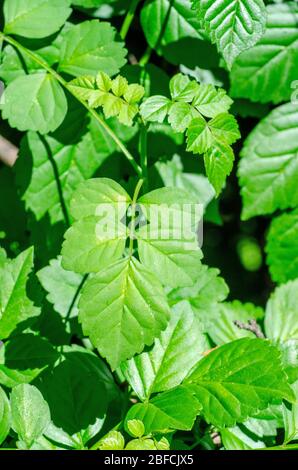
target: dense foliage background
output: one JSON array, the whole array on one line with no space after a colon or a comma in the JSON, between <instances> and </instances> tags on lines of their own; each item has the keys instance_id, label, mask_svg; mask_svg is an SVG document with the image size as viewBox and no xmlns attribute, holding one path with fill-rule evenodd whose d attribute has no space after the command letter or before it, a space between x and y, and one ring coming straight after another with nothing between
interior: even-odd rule
<instances>
[{"instance_id":1,"label":"dense foliage background","mask_svg":"<svg viewBox=\"0 0 298 470\"><path fill-rule=\"evenodd\" d=\"M0 341L0 442L3 448L46 449L145 449L248 449L297 445L298 435L298 296L298 5L296 1L229 0L0 0L1 44L0 78L6 88L1 100L0 151ZM147 204L152 191L166 187L167 191L154 193L157 203L187 201L204 203L204 238L202 250L194 247L190 261L179 244L175 246L179 271L171 273L167 260L175 255L166 247L154 264L155 250L134 246L135 264L129 279L138 290L131 290L120 316L115 280L126 270L125 259L110 267L106 260L115 261L125 253L118 245L109 251L99 251L92 237L91 206L115 195L130 204L138 199ZM122 331L110 333L119 314ZM148 327L145 311L156 315ZM100 318L107 308L110 316Z\"/></svg>"}]
</instances>

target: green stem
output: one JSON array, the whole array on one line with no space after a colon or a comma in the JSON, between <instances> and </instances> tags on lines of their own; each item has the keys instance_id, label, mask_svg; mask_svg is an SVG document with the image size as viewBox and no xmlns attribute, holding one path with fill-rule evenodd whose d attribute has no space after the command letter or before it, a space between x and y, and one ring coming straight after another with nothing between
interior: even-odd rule
<instances>
[{"instance_id":1,"label":"green stem","mask_svg":"<svg viewBox=\"0 0 298 470\"><path fill-rule=\"evenodd\" d=\"M141 0L132 0L130 4L129 8L123 23L120 31L120 35L123 40L125 39L128 32L131 24L133 20L135 13L137 7L140 1Z\"/></svg>"},{"instance_id":2,"label":"green stem","mask_svg":"<svg viewBox=\"0 0 298 470\"><path fill-rule=\"evenodd\" d=\"M130 227L131 227L130 233L129 252L129 256L131 256L133 252L133 248L135 232L135 223L136 215L135 208L136 210L136 205L140 191L145 180L141 179L140 179L137 184L134 193L131 208L132 212L131 217Z\"/></svg>"},{"instance_id":3,"label":"green stem","mask_svg":"<svg viewBox=\"0 0 298 470\"><path fill-rule=\"evenodd\" d=\"M152 47L148 46L143 55L139 61L139 65L143 67L149 62L151 55L153 50Z\"/></svg>"},{"instance_id":4,"label":"green stem","mask_svg":"<svg viewBox=\"0 0 298 470\"><path fill-rule=\"evenodd\" d=\"M44 147L52 167L56 183L60 203L66 226L70 228L70 219L66 203L64 198L63 189L61 184L59 172L57 164L52 153L51 147L50 146L44 135L37 133Z\"/></svg>"},{"instance_id":5,"label":"green stem","mask_svg":"<svg viewBox=\"0 0 298 470\"><path fill-rule=\"evenodd\" d=\"M87 273L82 279L81 283L80 284L77 289L75 294L70 305L64 320L65 325L70 319L71 314L74 306L80 293L80 292L84 285L89 275Z\"/></svg>"},{"instance_id":6,"label":"green stem","mask_svg":"<svg viewBox=\"0 0 298 470\"><path fill-rule=\"evenodd\" d=\"M133 167L139 177L143 176L141 168L135 161L132 155L113 131L99 115L94 109L90 108L88 104L84 100L77 96L75 92L69 86L65 79L53 69L40 57L22 45L12 38L3 34L4 33L0 32L0 38L18 49L29 57L43 68L61 84L75 99L81 103L100 125L117 145L122 152L126 157Z\"/></svg>"},{"instance_id":7,"label":"green stem","mask_svg":"<svg viewBox=\"0 0 298 470\"><path fill-rule=\"evenodd\" d=\"M147 128L145 124L141 123L140 127L139 150L141 163L142 173L142 177L144 181L144 191L147 192L148 190L148 164L147 143Z\"/></svg>"}]
</instances>

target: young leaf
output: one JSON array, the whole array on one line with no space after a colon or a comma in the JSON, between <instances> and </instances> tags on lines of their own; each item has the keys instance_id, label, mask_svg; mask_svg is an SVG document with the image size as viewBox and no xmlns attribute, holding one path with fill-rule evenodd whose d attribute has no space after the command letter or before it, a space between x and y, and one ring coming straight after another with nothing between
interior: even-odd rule
<instances>
[{"instance_id":1,"label":"young leaf","mask_svg":"<svg viewBox=\"0 0 298 470\"><path fill-rule=\"evenodd\" d=\"M121 220L126 212L128 205L131 201L129 196L119 184L112 180L105 178L96 179L88 180L80 185L73 197L71 203L71 214L76 221L65 234L65 240L62 250L62 267L68 270L84 274L92 272L97 272L106 265L120 258L123 254L127 237L127 229Z\"/></svg>"},{"instance_id":2,"label":"young leaf","mask_svg":"<svg viewBox=\"0 0 298 470\"><path fill-rule=\"evenodd\" d=\"M170 314L169 308L161 285L157 278L134 258L126 258L109 266L87 282L83 290L79 305L79 316L85 334L89 336L93 344L99 351L101 355L107 359L114 370L121 362L142 351L145 345L151 345L155 337L166 327Z\"/></svg>"},{"instance_id":3,"label":"young leaf","mask_svg":"<svg viewBox=\"0 0 298 470\"><path fill-rule=\"evenodd\" d=\"M189 104L184 102L175 102L170 106L168 120L172 127L175 132L185 132L190 125L192 120L197 117L200 117L199 113Z\"/></svg>"},{"instance_id":4,"label":"young leaf","mask_svg":"<svg viewBox=\"0 0 298 470\"><path fill-rule=\"evenodd\" d=\"M8 399L4 391L0 386L0 445L4 442L8 434L10 429L11 419L10 404Z\"/></svg>"},{"instance_id":5,"label":"young leaf","mask_svg":"<svg viewBox=\"0 0 298 470\"><path fill-rule=\"evenodd\" d=\"M258 411L264 409L271 403L285 399L292 402L296 399L287 381L287 377L282 368L279 351L266 340L244 338L224 345L211 352L207 357L200 361L197 367L188 378L184 381L184 385L188 387L202 405L202 411L207 422L219 427L232 426L237 422L243 422L248 416L252 416Z\"/></svg>"},{"instance_id":6,"label":"young leaf","mask_svg":"<svg viewBox=\"0 0 298 470\"><path fill-rule=\"evenodd\" d=\"M171 105L171 101L166 97L157 95L158 96L153 96L145 100L142 104L140 108L140 112L142 117L145 121L162 123L166 117L170 109Z\"/></svg>"},{"instance_id":7,"label":"young leaf","mask_svg":"<svg viewBox=\"0 0 298 470\"><path fill-rule=\"evenodd\" d=\"M187 388L187 387L180 386L175 389L163 393L158 395L149 402L144 404L138 404L133 406L129 411L126 417L125 423L127 428L130 420L137 419L143 421L145 428L145 433L148 434L159 432L169 432L169 430L189 430L192 428L195 419L201 409L201 405Z\"/></svg>"},{"instance_id":8,"label":"young leaf","mask_svg":"<svg viewBox=\"0 0 298 470\"><path fill-rule=\"evenodd\" d=\"M211 0L193 0L194 5L198 7L199 15L212 41L217 44L218 50L222 53L229 68L231 67L236 57L243 51L252 47L262 36L265 31L266 23L266 10L263 0L232 0L234 1L219 0L216 4Z\"/></svg>"},{"instance_id":9,"label":"young leaf","mask_svg":"<svg viewBox=\"0 0 298 470\"><path fill-rule=\"evenodd\" d=\"M298 203L298 190L297 181L298 175L297 148L296 144L298 137L298 113L296 104L289 103L275 109L255 127L247 139L241 153L242 157L239 168L239 177L243 202L243 209L242 218L246 219L258 215L269 214L278 209L285 209L295 207Z\"/></svg>"},{"instance_id":10,"label":"young leaf","mask_svg":"<svg viewBox=\"0 0 298 470\"><path fill-rule=\"evenodd\" d=\"M190 103L192 102L199 88L199 86L196 81L190 80L188 76L180 73L177 74L171 79L169 84L171 96L174 101Z\"/></svg>"},{"instance_id":11,"label":"young leaf","mask_svg":"<svg viewBox=\"0 0 298 470\"><path fill-rule=\"evenodd\" d=\"M210 182L213 186L216 192L216 195L219 195L221 191L225 184L227 176L229 176L231 172L233 167L234 157L234 153L231 147L224 143L219 142L215 142L213 146L205 153L204 157L204 161L207 175Z\"/></svg>"},{"instance_id":12,"label":"young leaf","mask_svg":"<svg viewBox=\"0 0 298 470\"><path fill-rule=\"evenodd\" d=\"M266 336L268 336L272 341L283 343L293 339L298 341L298 313L297 296L298 280L296 279L285 284L277 288L271 296L266 306L265 325Z\"/></svg>"},{"instance_id":13,"label":"young leaf","mask_svg":"<svg viewBox=\"0 0 298 470\"><path fill-rule=\"evenodd\" d=\"M214 142L214 138L208 125L207 121L201 116L193 119L190 124L187 131L187 150L196 154L201 154L206 152L210 149Z\"/></svg>"},{"instance_id":14,"label":"young leaf","mask_svg":"<svg viewBox=\"0 0 298 470\"><path fill-rule=\"evenodd\" d=\"M18 35L29 38L41 38L49 36L59 30L61 26L63 26L65 22L70 15L72 11L70 7L71 0L5 0L4 5L5 29L4 28L5 33Z\"/></svg>"},{"instance_id":15,"label":"young leaf","mask_svg":"<svg viewBox=\"0 0 298 470\"><path fill-rule=\"evenodd\" d=\"M173 307L170 321L168 327L155 341L153 348L148 352L144 352L140 355L133 358L121 365L121 369L130 384L141 400L144 400L154 393L168 390L180 384L200 358L203 352L209 349L209 345L206 336L202 333L200 323L195 317L189 305L185 302L181 302Z\"/></svg>"},{"instance_id":16,"label":"young leaf","mask_svg":"<svg viewBox=\"0 0 298 470\"><path fill-rule=\"evenodd\" d=\"M9 84L5 91L5 98L2 107L2 113L3 119L8 119L10 126L21 131L28 131L26 130L36 131L44 134L55 131L60 125L66 116L67 110L67 101L63 90L58 82L49 73L36 73L31 75L21 76Z\"/></svg>"},{"instance_id":17,"label":"young leaf","mask_svg":"<svg viewBox=\"0 0 298 470\"><path fill-rule=\"evenodd\" d=\"M285 431L285 435L284 440L285 442L289 442L293 440L297 440L298 436L298 381L291 385L296 397L296 402L290 405L285 403L282 405Z\"/></svg>"},{"instance_id":18,"label":"young leaf","mask_svg":"<svg viewBox=\"0 0 298 470\"><path fill-rule=\"evenodd\" d=\"M100 23L96 20L86 21L72 27L66 34L61 47L61 54L59 66L59 70L74 76L87 75L96 75L100 71L107 73L109 75L113 75L119 72L119 70L125 63L126 50L123 47L123 43L115 41L115 29L108 23L104 22Z\"/></svg>"},{"instance_id":19,"label":"young leaf","mask_svg":"<svg viewBox=\"0 0 298 470\"><path fill-rule=\"evenodd\" d=\"M267 6L268 18L265 35L258 43L257 45L240 55L234 64L231 75L231 84L232 82L231 95L234 97L248 98L253 101L279 103L289 100L292 94L291 83L297 80L298 54L298 32L297 28L298 10L297 3L293 2L287 3L278 3Z\"/></svg>"},{"instance_id":20,"label":"young leaf","mask_svg":"<svg viewBox=\"0 0 298 470\"><path fill-rule=\"evenodd\" d=\"M46 431L51 419L49 408L47 403L38 389L34 386L27 384L24 384L14 387L11 393L11 403L12 427L19 437L26 445L27 449Z\"/></svg>"},{"instance_id":21,"label":"young leaf","mask_svg":"<svg viewBox=\"0 0 298 470\"><path fill-rule=\"evenodd\" d=\"M227 113L231 106L234 101L227 95L225 90L221 89L216 89L213 85L209 84L201 84L198 88L193 100L192 105L203 115L210 118L216 117L218 114Z\"/></svg>"},{"instance_id":22,"label":"young leaf","mask_svg":"<svg viewBox=\"0 0 298 470\"><path fill-rule=\"evenodd\" d=\"M27 292L26 288L29 274L30 274L33 266L33 248L30 248L23 252L16 258L12 260L7 260L4 265L0 269L0 337L3 339L8 338L18 325L28 319L37 316L39 313L39 308L35 307L31 301L27 296Z\"/></svg>"},{"instance_id":23,"label":"young leaf","mask_svg":"<svg viewBox=\"0 0 298 470\"><path fill-rule=\"evenodd\" d=\"M273 280L279 283L287 282L287 281L298 277L298 248L297 244L298 234L298 211L296 210L289 213L287 213L273 219L271 223L267 239L266 251L267 253L267 262Z\"/></svg>"}]
</instances>

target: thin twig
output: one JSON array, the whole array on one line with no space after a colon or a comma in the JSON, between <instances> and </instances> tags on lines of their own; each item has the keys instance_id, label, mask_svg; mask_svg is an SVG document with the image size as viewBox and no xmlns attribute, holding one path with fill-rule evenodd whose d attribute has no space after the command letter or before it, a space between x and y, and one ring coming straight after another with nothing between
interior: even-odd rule
<instances>
[{"instance_id":1,"label":"thin twig","mask_svg":"<svg viewBox=\"0 0 298 470\"><path fill-rule=\"evenodd\" d=\"M264 339L265 337L260 327L255 319L250 319L247 324L238 320L235 320L234 323L238 328L244 330L252 332L257 338L261 338Z\"/></svg>"}]
</instances>

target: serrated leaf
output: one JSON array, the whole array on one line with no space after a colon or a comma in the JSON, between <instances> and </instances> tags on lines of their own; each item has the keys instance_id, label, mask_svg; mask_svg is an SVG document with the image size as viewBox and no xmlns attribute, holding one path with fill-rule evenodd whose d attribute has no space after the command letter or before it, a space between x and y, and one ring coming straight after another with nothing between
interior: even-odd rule
<instances>
[{"instance_id":1,"label":"serrated leaf","mask_svg":"<svg viewBox=\"0 0 298 470\"><path fill-rule=\"evenodd\" d=\"M24 441L28 449L42 434L43 434L50 422L51 417L48 405L39 390L34 386L27 384L23 384L14 387L11 393L11 403L12 427L22 441Z\"/></svg>"},{"instance_id":2,"label":"serrated leaf","mask_svg":"<svg viewBox=\"0 0 298 470\"><path fill-rule=\"evenodd\" d=\"M6 89L4 95L4 104L1 106L3 119L7 119L11 127L16 128L21 131L28 131L26 130L36 131L45 134L55 131L63 121L67 112L67 101L63 90L59 83L49 73L36 73L31 75L20 76L10 83Z\"/></svg>"},{"instance_id":3,"label":"serrated leaf","mask_svg":"<svg viewBox=\"0 0 298 470\"><path fill-rule=\"evenodd\" d=\"M215 142L213 146L205 153L204 157L204 161L207 175L210 182L213 186L218 196L224 186L226 181L227 176L229 176L231 172L233 167L234 157L234 153L231 147L224 143L219 142Z\"/></svg>"},{"instance_id":4,"label":"serrated leaf","mask_svg":"<svg viewBox=\"0 0 298 470\"><path fill-rule=\"evenodd\" d=\"M191 122L194 118L199 116L199 114L190 104L182 102L175 102L170 106L168 120L172 127L175 132L184 132L189 126Z\"/></svg>"},{"instance_id":5,"label":"serrated leaf","mask_svg":"<svg viewBox=\"0 0 298 470\"><path fill-rule=\"evenodd\" d=\"M285 433L284 441L289 442L293 440L297 440L298 436L298 381L291 385L296 397L296 403L291 404L285 403L282 405L283 411L283 417L284 421Z\"/></svg>"},{"instance_id":6,"label":"serrated leaf","mask_svg":"<svg viewBox=\"0 0 298 470\"><path fill-rule=\"evenodd\" d=\"M242 54L239 57L234 64L231 75L231 96L236 97L249 98L250 100L265 103L269 102L278 103L289 100L292 93L291 85L297 78L298 56L298 32L297 28L298 8L296 2L290 2L285 4L278 3L274 5L267 5L268 19L265 34L258 44Z\"/></svg>"},{"instance_id":7,"label":"serrated leaf","mask_svg":"<svg viewBox=\"0 0 298 470\"><path fill-rule=\"evenodd\" d=\"M287 281L298 277L298 247L297 243L298 235L298 210L278 216L272 220L267 238L266 253L267 251L267 263L273 280L279 283L287 282Z\"/></svg>"},{"instance_id":8,"label":"serrated leaf","mask_svg":"<svg viewBox=\"0 0 298 470\"><path fill-rule=\"evenodd\" d=\"M265 409L270 403L285 399L291 402L295 401L294 395L287 382L287 378L282 368L279 351L266 340L244 338L231 342L216 349L201 361L189 377L184 381L184 385L188 387L202 405L202 411L207 422L219 427L232 426L237 422L243 422L248 416L252 416L259 410Z\"/></svg>"},{"instance_id":9,"label":"serrated leaf","mask_svg":"<svg viewBox=\"0 0 298 470\"><path fill-rule=\"evenodd\" d=\"M39 308L34 306L32 302L27 295L27 286L28 278L33 267L33 248L30 248L23 252L16 258L12 260L8 260L0 270L0 337L3 339L8 338L18 325L28 319L39 315Z\"/></svg>"},{"instance_id":10,"label":"serrated leaf","mask_svg":"<svg viewBox=\"0 0 298 470\"><path fill-rule=\"evenodd\" d=\"M293 339L298 341L298 311L297 298L298 280L296 279L285 284L277 288L271 296L266 306L265 325L266 336L268 336L272 341L283 343Z\"/></svg>"},{"instance_id":11,"label":"serrated leaf","mask_svg":"<svg viewBox=\"0 0 298 470\"><path fill-rule=\"evenodd\" d=\"M219 114L226 113L230 108L233 102L231 98L227 95L225 90L221 89L216 89L213 85L209 84L201 84L198 88L193 100L192 105L203 115L207 117L213 118Z\"/></svg>"},{"instance_id":12,"label":"serrated leaf","mask_svg":"<svg viewBox=\"0 0 298 470\"><path fill-rule=\"evenodd\" d=\"M243 205L242 219L247 219L254 216L272 213L276 210L294 207L298 204L298 188L296 183L298 177L297 148L296 144L298 137L298 113L296 104L289 103L275 109L255 127L247 139L241 152L241 159L238 173L240 182Z\"/></svg>"},{"instance_id":13,"label":"serrated leaf","mask_svg":"<svg viewBox=\"0 0 298 470\"><path fill-rule=\"evenodd\" d=\"M195 0L195 4L199 9L199 15L203 22L206 29L209 34L212 41L217 44L218 50L222 53L229 68L231 67L236 57L243 51L253 46L262 36L265 31L266 23L266 10L263 0L234 0L230 1L222 0L217 1L215 5L213 0Z\"/></svg>"},{"instance_id":14,"label":"serrated leaf","mask_svg":"<svg viewBox=\"0 0 298 470\"><path fill-rule=\"evenodd\" d=\"M214 140L210 129L207 122L203 117L200 116L193 119L190 124L187 130L187 151L200 154L207 152L208 148L209 150L213 144Z\"/></svg>"},{"instance_id":15,"label":"serrated leaf","mask_svg":"<svg viewBox=\"0 0 298 470\"><path fill-rule=\"evenodd\" d=\"M167 97L163 96L156 95L151 97L147 99L141 104L140 111L142 117L145 121L162 123L170 110L171 102Z\"/></svg>"},{"instance_id":16,"label":"serrated leaf","mask_svg":"<svg viewBox=\"0 0 298 470\"><path fill-rule=\"evenodd\" d=\"M230 145L234 143L241 137L238 125L236 120L234 116L230 114L226 113L222 113L217 115L207 123L210 129L212 134L218 143L219 142L225 144Z\"/></svg>"},{"instance_id":17,"label":"serrated leaf","mask_svg":"<svg viewBox=\"0 0 298 470\"><path fill-rule=\"evenodd\" d=\"M63 25L72 12L70 6L71 0L5 0L4 5L5 28L4 29L5 33L10 34L14 34L29 38L42 38L46 36L49 36L59 30Z\"/></svg>"},{"instance_id":18,"label":"serrated leaf","mask_svg":"<svg viewBox=\"0 0 298 470\"><path fill-rule=\"evenodd\" d=\"M126 50L123 47L123 43L115 41L116 30L108 23L104 22L101 23L96 20L86 21L72 27L66 34L61 47L61 54L59 66L59 70L74 76L87 75L96 75L100 71L107 73L109 75L113 75L119 72L119 70L125 63Z\"/></svg>"},{"instance_id":19,"label":"serrated leaf","mask_svg":"<svg viewBox=\"0 0 298 470\"><path fill-rule=\"evenodd\" d=\"M189 430L192 428L195 419L201 408L200 404L186 387L181 386L158 395L149 402L145 404L138 404L133 406L129 411L126 417L126 427L129 420L138 419L144 423L146 434L161 432L166 432L170 430Z\"/></svg>"},{"instance_id":20,"label":"serrated leaf","mask_svg":"<svg viewBox=\"0 0 298 470\"><path fill-rule=\"evenodd\" d=\"M49 265L40 270L37 274L37 276L43 287L48 292L47 299L50 303L52 303L56 312L60 313L63 317L67 316L70 318L77 316L78 310L77 305L77 301L75 302L79 288L82 284L83 278L81 275L73 272L64 270L61 264L61 256L60 258L51 260Z\"/></svg>"},{"instance_id":21,"label":"serrated leaf","mask_svg":"<svg viewBox=\"0 0 298 470\"><path fill-rule=\"evenodd\" d=\"M131 201L130 197L122 187L114 181L106 178L99 178L97 179L88 180L80 185L73 197L71 203L71 214L76 221L68 230L65 235L65 240L62 250L62 265L65 269L84 274L92 272L97 272L106 265L120 258L124 252L127 235L127 229L121 220L125 215L128 205Z\"/></svg>"},{"instance_id":22,"label":"serrated leaf","mask_svg":"<svg viewBox=\"0 0 298 470\"><path fill-rule=\"evenodd\" d=\"M202 357L202 353L209 348L208 340L202 332L200 324L196 319L189 305L185 302L181 302L173 307L170 321L168 327L155 341L153 348L148 352L144 352L140 355L133 358L121 365L121 369L130 384L141 400L144 400L154 393L168 390L180 384L192 368Z\"/></svg>"},{"instance_id":23,"label":"serrated leaf","mask_svg":"<svg viewBox=\"0 0 298 470\"><path fill-rule=\"evenodd\" d=\"M9 432L10 428L11 419L10 404L8 399L4 391L0 386L0 445L4 442Z\"/></svg>"},{"instance_id":24,"label":"serrated leaf","mask_svg":"<svg viewBox=\"0 0 298 470\"><path fill-rule=\"evenodd\" d=\"M83 290L79 305L79 316L85 334L89 336L92 342L102 356L106 357L113 370L123 361L142 351L145 345L151 345L155 337L166 327L170 314L165 295L157 278L134 258L126 258L109 266L87 282Z\"/></svg>"},{"instance_id":25,"label":"serrated leaf","mask_svg":"<svg viewBox=\"0 0 298 470\"><path fill-rule=\"evenodd\" d=\"M188 103L192 102L198 90L199 86L194 80L190 80L188 76L180 73L171 78L169 85L171 96L174 101L180 101Z\"/></svg>"},{"instance_id":26,"label":"serrated leaf","mask_svg":"<svg viewBox=\"0 0 298 470\"><path fill-rule=\"evenodd\" d=\"M182 225L177 227L165 227L164 229L159 227L153 227L149 224L137 230L136 235L138 242L138 252L141 262L161 279L163 280L163 284L173 288L192 285L197 277L200 270L201 264L202 253L198 246L198 242L196 234Z\"/></svg>"}]
</instances>

